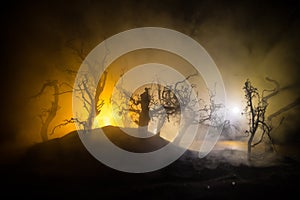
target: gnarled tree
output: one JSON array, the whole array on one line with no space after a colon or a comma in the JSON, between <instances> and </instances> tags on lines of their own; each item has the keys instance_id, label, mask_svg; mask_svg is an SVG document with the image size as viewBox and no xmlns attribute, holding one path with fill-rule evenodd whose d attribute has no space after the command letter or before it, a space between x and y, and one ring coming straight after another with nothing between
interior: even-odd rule
<instances>
[{"instance_id":1,"label":"gnarled tree","mask_svg":"<svg viewBox=\"0 0 300 200\"><path fill-rule=\"evenodd\" d=\"M191 124L203 124L207 123L207 125L217 127L224 123L218 115L218 112L224 105L215 102L215 94L213 91L209 91L209 102L206 102L198 97L198 95L194 93L196 85L188 84L187 81L198 74L192 74L170 85L165 85L159 84L159 80L155 83L151 84L147 90L149 97L149 102L147 105L150 109L142 109L143 105L142 97L138 94L131 95L130 92L123 88L117 88L119 92L119 99L111 102L119 109L119 116L125 116L129 112L137 125L142 124L138 121L142 119L140 116L146 114L143 112L149 112L150 118L148 121L152 119L156 121L156 132L159 133L164 124L172 118L175 120L182 120L182 126L180 131L184 133ZM180 136L176 139L180 140ZM129 103L125 100L129 100ZM183 116L180 119L179 116ZM142 123L143 125L147 124Z\"/></svg>"},{"instance_id":2,"label":"gnarled tree","mask_svg":"<svg viewBox=\"0 0 300 200\"><path fill-rule=\"evenodd\" d=\"M72 90L68 90L61 92L60 89L63 85L68 85L66 86L71 87L70 85L64 82L60 83L59 82L58 80L47 80L43 85L41 89L36 95L32 96L32 98L35 98L40 96L44 93L47 88L52 88L53 92L53 99L49 108L44 108L41 113L42 114L38 115L41 121L42 126L41 127L40 134L43 142L47 141L48 139L49 126L53 120L56 116L57 112L59 109L59 99L60 95L67 93L72 92Z\"/></svg>"},{"instance_id":3,"label":"gnarled tree","mask_svg":"<svg viewBox=\"0 0 300 200\"><path fill-rule=\"evenodd\" d=\"M37 97L43 94L47 88L52 88L53 92L53 99L49 108L44 108L39 116L42 124L40 134L43 142L48 140L48 136L54 134L56 129L70 124L76 123L82 126L83 129L91 129L93 122L95 116L100 113L101 109L104 104L99 98L104 89L106 82L108 72L106 70L103 74L98 83L96 83L96 79L94 71L88 71L89 77L86 73L82 75L83 79L78 84L73 87L68 83L63 81L55 80L49 80L44 83L40 91L32 97ZM88 114L87 120L81 121L75 117L71 117L68 119L66 119L61 123L57 125L49 132L49 127L52 122L56 116L59 109L60 108L59 103L59 95L76 92L78 98L80 98L82 102L83 108ZM87 64L89 70L93 70L93 66L85 60L86 54L83 47L83 43L82 42L79 48L75 47L70 41L67 45L79 59L83 63ZM72 69L65 70L67 75L75 76L78 72ZM95 94L91 94L90 87L95 87ZM100 67L105 65L105 58L102 63L99 64ZM95 105L95 109L90 106ZM107 53L108 56L108 50ZM96 112L93 111L96 110Z\"/></svg>"},{"instance_id":4,"label":"gnarled tree","mask_svg":"<svg viewBox=\"0 0 300 200\"><path fill-rule=\"evenodd\" d=\"M278 124L274 125L273 120L274 118L291 109L300 104L300 97L293 102L287 105L283 106L283 107L267 116L266 114L269 103L270 98L278 95L280 91L287 89L289 87L280 87L280 84L276 81L269 78L266 78L267 81L274 84L274 88L269 90L264 90L260 93L256 87L254 87L248 78L245 83L243 88L247 102L244 112L246 114L249 121L247 126L250 127L246 131L249 135L247 147L248 156L248 160L251 160L251 152L252 148L259 144L263 141L264 136L267 135L273 147L273 138L271 137L271 133L274 128L280 126L284 120L283 116ZM256 134L260 134L258 140L254 141Z\"/></svg>"}]
</instances>

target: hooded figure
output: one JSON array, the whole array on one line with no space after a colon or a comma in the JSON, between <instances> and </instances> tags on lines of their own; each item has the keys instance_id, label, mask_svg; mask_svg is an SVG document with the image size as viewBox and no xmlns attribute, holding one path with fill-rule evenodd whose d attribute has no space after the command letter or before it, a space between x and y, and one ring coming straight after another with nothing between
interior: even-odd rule
<instances>
[{"instance_id":1,"label":"hooded figure","mask_svg":"<svg viewBox=\"0 0 300 200\"><path fill-rule=\"evenodd\" d=\"M145 88L145 91L140 95L141 101L141 110L139 118L139 124L140 128L141 126L143 127L144 126L148 126L149 120L150 122L149 110L149 106L151 98L149 94L149 88Z\"/></svg>"}]
</instances>

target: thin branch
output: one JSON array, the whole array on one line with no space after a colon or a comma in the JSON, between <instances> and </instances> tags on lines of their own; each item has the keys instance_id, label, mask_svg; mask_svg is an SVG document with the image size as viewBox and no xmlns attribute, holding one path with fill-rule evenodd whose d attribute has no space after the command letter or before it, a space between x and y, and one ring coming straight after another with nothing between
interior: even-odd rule
<instances>
[{"instance_id":1,"label":"thin branch","mask_svg":"<svg viewBox=\"0 0 300 200\"><path fill-rule=\"evenodd\" d=\"M74 91L72 90L67 90L69 91L65 91L52 94L55 95L60 95L68 93L72 93Z\"/></svg>"},{"instance_id":2,"label":"thin branch","mask_svg":"<svg viewBox=\"0 0 300 200\"><path fill-rule=\"evenodd\" d=\"M268 81L273 83L274 85L275 83L275 87L272 91L271 89L272 93L262 98L263 101L267 102L268 99L278 94L280 89L280 84L275 80L271 79L267 77L265 79Z\"/></svg>"},{"instance_id":3,"label":"thin branch","mask_svg":"<svg viewBox=\"0 0 300 200\"><path fill-rule=\"evenodd\" d=\"M77 73L77 71L71 69L67 69L65 70L67 74L76 75Z\"/></svg>"},{"instance_id":4,"label":"thin branch","mask_svg":"<svg viewBox=\"0 0 300 200\"><path fill-rule=\"evenodd\" d=\"M59 128L60 128L67 125L71 124L78 123L82 125L85 123L80 121L76 118L72 118L70 119L65 119L63 123L56 125L52 130L50 134L51 135L53 135L54 134L56 129Z\"/></svg>"},{"instance_id":5,"label":"thin branch","mask_svg":"<svg viewBox=\"0 0 300 200\"><path fill-rule=\"evenodd\" d=\"M272 121L273 118L276 117L281 114L288 111L289 110L299 105L300 105L300 97L296 99L296 100L289 104L283 107L277 111L268 116L267 120L270 121Z\"/></svg>"},{"instance_id":6,"label":"thin branch","mask_svg":"<svg viewBox=\"0 0 300 200\"><path fill-rule=\"evenodd\" d=\"M61 87L65 85L70 88L73 89L73 86L66 82L63 82L59 84L59 87Z\"/></svg>"},{"instance_id":7,"label":"thin branch","mask_svg":"<svg viewBox=\"0 0 300 200\"><path fill-rule=\"evenodd\" d=\"M35 98L43 94L43 93L47 87L52 87L57 84L58 81L56 80L47 80L46 83L45 82L39 92L35 95L31 96L31 98Z\"/></svg>"},{"instance_id":8,"label":"thin branch","mask_svg":"<svg viewBox=\"0 0 300 200\"><path fill-rule=\"evenodd\" d=\"M184 80L176 82L174 87L175 91L176 89L178 85L178 84L183 83L191 78L191 77L199 75L198 74L198 72L194 73L196 74L192 74L186 77Z\"/></svg>"}]
</instances>

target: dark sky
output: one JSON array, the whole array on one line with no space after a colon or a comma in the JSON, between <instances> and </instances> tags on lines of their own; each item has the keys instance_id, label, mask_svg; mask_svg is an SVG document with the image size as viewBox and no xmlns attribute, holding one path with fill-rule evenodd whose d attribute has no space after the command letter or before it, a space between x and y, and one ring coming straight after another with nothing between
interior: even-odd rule
<instances>
[{"instance_id":1,"label":"dark sky","mask_svg":"<svg viewBox=\"0 0 300 200\"><path fill-rule=\"evenodd\" d=\"M27 113L33 111L27 108L28 98L37 91L45 80L61 76L61 72L69 66L75 69L79 67L80 63L67 46L71 40L77 45L79 40L84 43L86 52L88 52L103 40L122 31L137 27L152 26L164 27L174 29L190 36L203 45L217 64L224 79L225 86L228 90L229 101L240 101L241 89L244 80L249 77L260 88L271 87L263 81L266 75L277 80L284 86L291 85L291 89L276 100L272 109L279 107L292 101L300 94L299 80L300 64L300 15L298 1L219 1L215 0L193 1L182 0L148 1L85 1L81 1L29 1L20 3L12 2L1 8L1 39L3 60L1 70L1 87L2 91L1 100L3 109L1 117L2 130L0 134L0 141L7 144L21 140L36 142L28 140L33 134L32 129L28 129L28 137L20 136L20 131L24 135L32 119L28 119ZM300 137L297 137L299 106L287 115L288 120L283 132L288 134L284 141L294 141Z\"/></svg>"}]
</instances>

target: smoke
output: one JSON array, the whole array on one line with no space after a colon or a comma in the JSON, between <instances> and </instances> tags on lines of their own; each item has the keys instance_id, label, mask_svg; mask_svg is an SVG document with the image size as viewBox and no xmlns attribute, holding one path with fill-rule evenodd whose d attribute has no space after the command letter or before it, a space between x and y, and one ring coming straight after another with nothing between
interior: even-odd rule
<instances>
[{"instance_id":1,"label":"smoke","mask_svg":"<svg viewBox=\"0 0 300 200\"><path fill-rule=\"evenodd\" d=\"M66 75L64 70L70 66L74 69L79 69L80 61L66 45L71 41L77 46L83 43L85 51L88 52L100 42L113 35L132 28L147 26L156 26L170 28L187 34L202 44L214 60L219 68L223 77L229 102L233 101L242 103L243 99L242 86L245 79L250 78L258 88L265 88L264 77L269 76L283 85L298 85L275 101L274 105L279 106L292 100L299 92L298 79L300 61L298 55L300 43L299 37L299 8L294 1L286 2L274 2L236 1L231 2L215 1L130 1L78 1L69 2L49 1L31 3L10 4L6 11L2 13L6 20L3 24L7 27L3 31L5 54L8 62L1 85L6 94L3 100L5 119L1 120L5 129L1 135L1 141L22 141L26 143L39 142L37 120L32 120L37 113L39 108L26 104L28 97L36 93L46 79L57 79L73 83L73 78ZM289 117L288 128L283 127L277 140L285 140L285 134L291 140L300 136L287 133L298 130L298 122L291 117L299 114L299 108ZM71 104L70 97L66 97L61 103L69 111L59 113L58 119L63 119L71 114L70 108Z\"/></svg>"}]
</instances>

